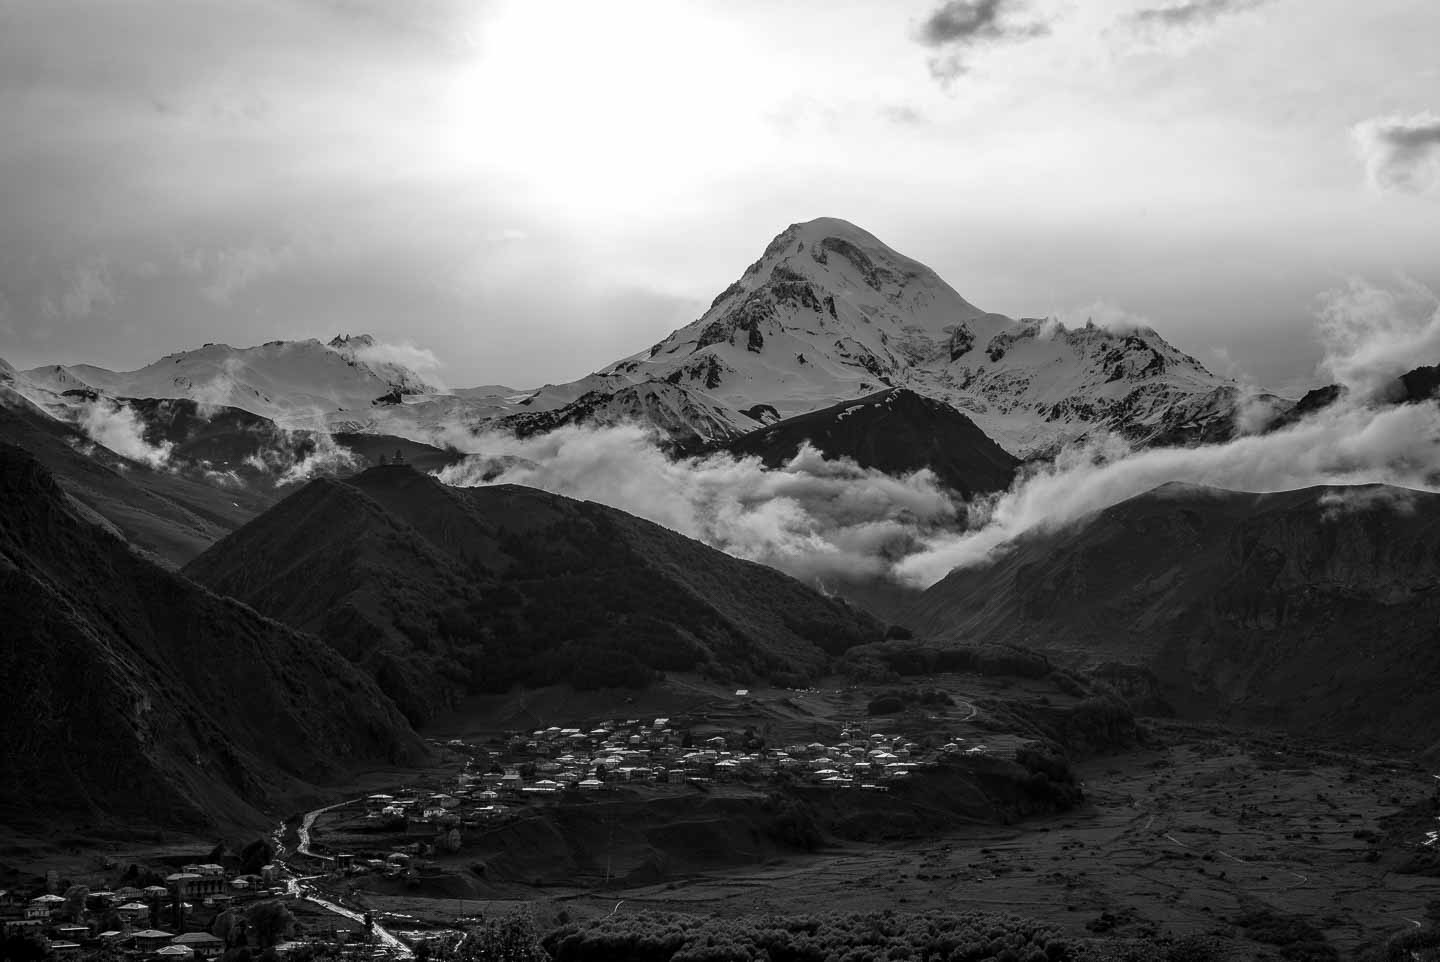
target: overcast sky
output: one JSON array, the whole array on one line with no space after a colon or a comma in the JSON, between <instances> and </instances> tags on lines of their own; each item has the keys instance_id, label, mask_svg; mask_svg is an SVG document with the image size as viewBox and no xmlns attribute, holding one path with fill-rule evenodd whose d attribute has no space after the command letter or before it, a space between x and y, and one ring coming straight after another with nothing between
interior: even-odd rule
<instances>
[{"instance_id":1,"label":"overcast sky","mask_svg":"<svg viewBox=\"0 0 1440 962\"><path fill-rule=\"evenodd\" d=\"M1405 277L1440 290L1440 4L1432 0L658 0L0 0L0 355L21 367L57 360L130 368L210 340L236 344L360 331L434 350L448 385L566 381L649 345L696 316L789 223L824 215L847 218L936 270L974 304L1018 317L1126 310L1218 370L1284 388L1309 382L1319 355L1313 331L1319 296L1358 275L1383 284Z\"/></svg>"}]
</instances>

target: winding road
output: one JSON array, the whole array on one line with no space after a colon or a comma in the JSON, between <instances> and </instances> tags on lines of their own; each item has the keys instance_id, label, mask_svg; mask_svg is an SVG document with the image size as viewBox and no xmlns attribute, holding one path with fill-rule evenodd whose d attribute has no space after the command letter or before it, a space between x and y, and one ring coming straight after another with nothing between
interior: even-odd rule
<instances>
[{"instance_id":1,"label":"winding road","mask_svg":"<svg viewBox=\"0 0 1440 962\"><path fill-rule=\"evenodd\" d=\"M333 913L364 924L365 914L319 896L308 886L301 883L305 881L283 859L284 851L283 846L277 844L277 861L284 865L290 876L287 880L287 887L293 896L304 899ZM313 858L322 858L311 851L311 832L318 817L323 813L357 802L361 799L351 799L310 811L304 815L298 827L296 853ZM413 959L415 954L404 942L372 919L371 932L376 940L398 958ZM277 842L283 835L283 824L277 834Z\"/></svg>"}]
</instances>

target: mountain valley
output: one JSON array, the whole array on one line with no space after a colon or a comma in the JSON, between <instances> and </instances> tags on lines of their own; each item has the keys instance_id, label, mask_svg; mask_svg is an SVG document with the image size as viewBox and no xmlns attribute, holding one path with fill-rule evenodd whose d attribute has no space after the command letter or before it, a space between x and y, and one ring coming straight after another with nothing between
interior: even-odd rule
<instances>
[{"instance_id":1,"label":"mountain valley","mask_svg":"<svg viewBox=\"0 0 1440 962\"><path fill-rule=\"evenodd\" d=\"M405 950L522 905L556 954L655 938L654 958L671 958L697 912L748 937L821 905L839 915L802 923L809 935L900 913L935 932L976 911L975 927L1015 926L1014 948L1073 960L1225 958L1360 958L1436 914L1432 764L1440 748L1429 681L1440 668L1439 380L1418 356L1367 392L1339 380L1293 400L1217 375L1149 327L1007 317L977 308L932 271L847 221L822 217L784 229L700 317L643 350L566 384L444 389L420 352L363 335L181 350L129 373L84 364L0 367L0 675L5 685L0 885L34 887L48 864L110 886L103 860L172 869L191 838L272 847L289 903L317 929L370 916ZM1305 484L1264 483L1291 477L1304 431L1340 441ZM983 545L926 580L905 576L906 564L968 537ZM1166 483L1093 495L1097 476L1138 462Z\"/></svg>"}]
</instances>

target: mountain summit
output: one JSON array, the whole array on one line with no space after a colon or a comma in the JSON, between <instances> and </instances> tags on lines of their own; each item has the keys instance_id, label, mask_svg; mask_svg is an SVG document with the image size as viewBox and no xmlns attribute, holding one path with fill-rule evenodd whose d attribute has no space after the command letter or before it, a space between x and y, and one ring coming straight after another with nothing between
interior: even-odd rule
<instances>
[{"instance_id":1,"label":"mountain summit","mask_svg":"<svg viewBox=\"0 0 1440 962\"><path fill-rule=\"evenodd\" d=\"M1015 455L1042 452L1097 428L1116 430L1141 443L1181 443L1227 436L1237 397L1235 387L1146 327L1117 330L1092 324L1072 329L1054 320L1013 319L975 306L926 266L893 250L868 232L843 220L826 217L790 226L771 241L760 258L716 297L707 311L648 350L622 360L585 380L581 398L570 385L543 388L525 401L529 411L548 411L546 421L608 420L606 400L644 384L662 384L693 399L690 408L704 412L704 425L659 423L671 437L690 432L713 440L752 430L766 417L790 418L892 387L905 387L963 410L990 436ZM523 429L534 415L522 415L515 425Z\"/></svg>"}]
</instances>

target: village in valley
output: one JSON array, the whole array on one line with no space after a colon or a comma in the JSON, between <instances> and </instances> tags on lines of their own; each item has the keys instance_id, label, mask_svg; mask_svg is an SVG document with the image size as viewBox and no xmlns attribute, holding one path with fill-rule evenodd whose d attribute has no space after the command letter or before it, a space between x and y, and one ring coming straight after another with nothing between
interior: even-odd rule
<instances>
[{"instance_id":1,"label":"village in valley","mask_svg":"<svg viewBox=\"0 0 1440 962\"><path fill-rule=\"evenodd\" d=\"M270 836L236 849L201 839L162 839L36 861L0 882L0 957L18 960L300 962L323 959L446 958L465 935L523 917L550 929L581 920L670 911L742 915L811 911L816 904L854 912L890 904L958 911L975 902L1030 898L1034 884L1050 886L1042 911L1056 925L1077 913L1098 925L1130 905L1138 927L1172 902L1135 870L1183 872L1224 860L1223 873L1183 878L1204 897L1197 919L1240 878L1255 891L1278 891L1314 870L1290 858L1282 846L1301 828L1333 837L1334 871L1368 867L1351 849L1368 846L1355 825L1377 826L1406 788L1403 771L1350 779L1319 755L1303 770L1277 743L1257 746L1176 727L1131 760L1104 754L1074 770L1037 740L1036 719L1105 738L1099 703L1057 677L932 676L927 688L734 689L678 678L642 696L562 689L483 696L434 727L426 766L359 772L346 790L285 818ZM1322 796L1335 802L1322 813L1304 801ZM1433 833L1416 845L1421 857L1435 847Z\"/></svg>"},{"instance_id":2,"label":"village in valley","mask_svg":"<svg viewBox=\"0 0 1440 962\"><path fill-rule=\"evenodd\" d=\"M932 732L916 739L880 730L877 719L844 723L835 736L771 746L775 731L762 721L740 725L717 724L707 718L651 717L493 733L483 738L454 738L434 743L449 767L400 785L317 809L287 822L269 846L216 861L179 863L165 873L132 865L111 889L93 873L84 884L51 872L42 890L0 892L0 929L7 939L24 938L44 951L34 957L91 958L99 953L135 960L213 959L239 947L282 957L407 955L412 947L455 930L399 913L353 911L338 900L354 896L361 879L412 888L434 874L438 861L463 851L468 836L539 814L547 806L636 797L760 790L780 784L822 790L885 793L954 759L984 755L986 746ZM390 934L409 922L416 930Z\"/></svg>"},{"instance_id":3,"label":"village in valley","mask_svg":"<svg viewBox=\"0 0 1440 962\"><path fill-rule=\"evenodd\" d=\"M282 865L269 861L251 873L229 858L229 866L211 862L182 865L163 877L152 871L126 872L134 880L109 890L62 879L52 870L41 892L0 891L0 926L6 938L5 948L10 958L22 959L26 943L54 958L93 956L97 951L130 958L182 960L215 958L253 934L257 947L288 950L299 943L287 943L283 917L273 912L277 925L274 931L265 930L264 911L248 912L252 906L293 895ZM332 941L346 936L343 931L313 929L311 935Z\"/></svg>"},{"instance_id":4,"label":"village in valley","mask_svg":"<svg viewBox=\"0 0 1440 962\"><path fill-rule=\"evenodd\" d=\"M985 745L969 745L961 737L918 743L902 736L872 730L872 724L853 723L832 740L767 748L764 733L748 726L739 732L711 733L715 726L661 717L608 721L594 728L552 726L527 732L511 731L481 743L455 738L444 747L464 759L451 787L404 788L376 793L326 811L326 818L344 824L347 837L373 833L406 839L388 851L338 851L320 842L304 851L325 867L348 873L378 872L387 877L416 877L426 866L425 856L460 851L466 834L532 811L537 806L591 796L604 799L620 789L642 789L654 793L762 786L777 780L835 790L889 792L896 782L925 774L948 757L985 754Z\"/></svg>"}]
</instances>

